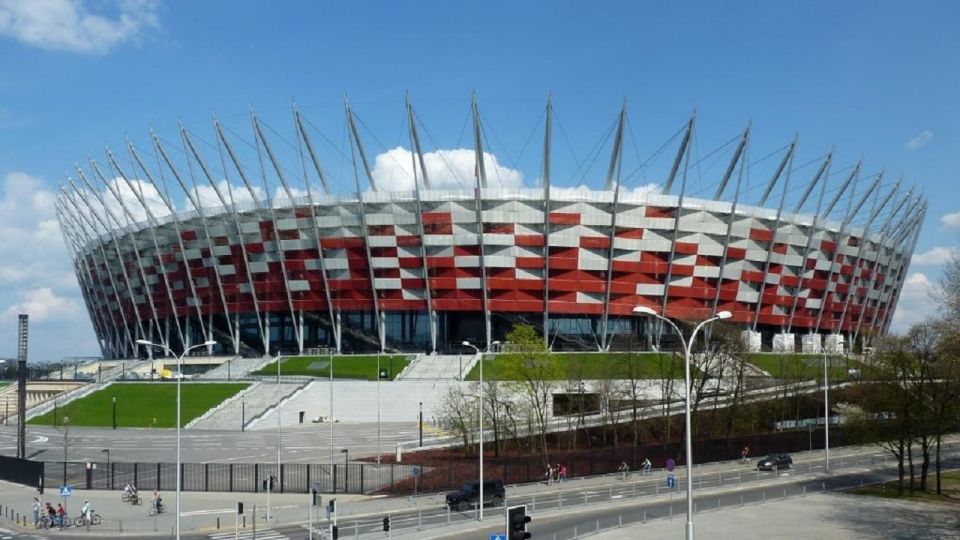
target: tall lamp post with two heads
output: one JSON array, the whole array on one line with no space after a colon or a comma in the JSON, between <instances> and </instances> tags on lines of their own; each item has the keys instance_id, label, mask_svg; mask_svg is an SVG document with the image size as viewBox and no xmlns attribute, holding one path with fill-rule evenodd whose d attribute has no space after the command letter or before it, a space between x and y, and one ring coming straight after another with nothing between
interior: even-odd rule
<instances>
[{"instance_id":1,"label":"tall lamp post with two heads","mask_svg":"<svg viewBox=\"0 0 960 540\"><path fill-rule=\"evenodd\" d=\"M677 332L684 349L685 385L686 389L685 398L685 430L686 476L687 490L686 497L687 507L686 540L693 540L694 536L693 517L693 500L692 463L693 465L691 422L691 388L690 355L693 344L700 329L706 325L715 321L729 318L733 315L728 311L720 311L713 317L703 321L696 326L689 339L685 340L678 326L669 319L661 315L651 308L644 306L638 306L633 309L634 314L654 317L666 322Z\"/></svg>"},{"instance_id":2,"label":"tall lamp post with two heads","mask_svg":"<svg viewBox=\"0 0 960 540\"><path fill-rule=\"evenodd\" d=\"M462 346L473 348L479 358L479 380L480 384L479 397L479 478L479 499L478 520L483 521L484 487L484 439L483 416L483 355L479 349L468 341L463 341ZM500 341L492 341L491 346L499 345Z\"/></svg>"},{"instance_id":3,"label":"tall lamp post with two heads","mask_svg":"<svg viewBox=\"0 0 960 540\"><path fill-rule=\"evenodd\" d=\"M181 364L183 359L191 350L203 347L211 347L216 345L216 341L211 340L188 347L180 355L176 355L167 345L154 343L150 341L141 339L136 342L141 345L160 348L166 351L169 355L177 357L176 392L176 472L175 536L176 540L180 540L180 515L181 509L180 505L181 493L181 381L182 377Z\"/></svg>"}]
</instances>

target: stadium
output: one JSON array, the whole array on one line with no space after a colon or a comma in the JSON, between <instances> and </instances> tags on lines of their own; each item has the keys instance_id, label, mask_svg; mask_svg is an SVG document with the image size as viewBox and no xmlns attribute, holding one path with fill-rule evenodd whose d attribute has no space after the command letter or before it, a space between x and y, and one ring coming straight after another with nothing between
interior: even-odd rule
<instances>
[{"instance_id":1,"label":"stadium","mask_svg":"<svg viewBox=\"0 0 960 540\"><path fill-rule=\"evenodd\" d=\"M838 166L832 150L800 165L796 139L765 157L763 180L746 186L751 138L749 126L709 155L718 165L707 188L692 189L692 178L706 160L695 152L696 118L689 119L660 148L663 168L655 189L629 189L625 180L626 106L595 150L602 167L592 178L595 188L551 186L552 105L548 102L541 116L543 150L535 187L495 182L488 135L475 98L471 103L472 149L472 177L455 185L445 180L444 151L422 151L419 119L407 102L408 163L396 164L413 177L399 190L376 180L354 112L346 105L345 145L339 150L353 164L341 191L333 190L318 147L324 139L297 109L293 110L294 129L283 138L254 113L246 139L215 121L210 143L180 126L176 144L153 134L145 145L131 143L68 174L57 197L58 218L104 358L128 358L148 354L136 340L160 341L174 351L212 340L219 354L296 354L323 349L345 352L396 351L428 353L456 351L465 340L489 350L518 320L537 326L553 350L614 350L656 346L661 326L632 312L643 305L676 320L699 321L728 310L751 350L820 352L821 348L864 343L888 330L927 205L922 196L882 171L868 174L862 161Z\"/></svg>"}]
</instances>

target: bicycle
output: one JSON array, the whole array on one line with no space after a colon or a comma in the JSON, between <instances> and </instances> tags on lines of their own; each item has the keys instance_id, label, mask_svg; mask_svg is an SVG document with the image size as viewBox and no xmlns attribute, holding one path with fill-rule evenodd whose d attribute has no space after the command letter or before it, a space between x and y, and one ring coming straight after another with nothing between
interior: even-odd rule
<instances>
[{"instance_id":1,"label":"bicycle","mask_svg":"<svg viewBox=\"0 0 960 540\"><path fill-rule=\"evenodd\" d=\"M142 498L136 493L130 493L124 492L121 498L122 502L128 502L134 505L138 505L142 504Z\"/></svg>"},{"instance_id":2,"label":"bicycle","mask_svg":"<svg viewBox=\"0 0 960 540\"><path fill-rule=\"evenodd\" d=\"M92 513L89 518L83 515L76 517L73 522L76 527L82 527L92 525L100 525L102 522L102 517L96 513Z\"/></svg>"},{"instance_id":3,"label":"bicycle","mask_svg":"<svg viewBox=\"0 0 960 540\"><path fill-rule=\"evenodd\" d=\"M155 503L151 504L148 510L148 515L151 516L157 515L166 512L166 508L165 504L161 502L159 506Z\"/></svg>"}]
</instances>

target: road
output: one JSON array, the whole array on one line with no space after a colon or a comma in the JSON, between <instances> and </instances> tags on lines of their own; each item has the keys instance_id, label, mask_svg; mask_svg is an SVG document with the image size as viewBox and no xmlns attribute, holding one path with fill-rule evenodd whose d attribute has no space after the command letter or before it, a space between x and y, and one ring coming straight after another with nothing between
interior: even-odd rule
<instances>
[{"instance_id":1,"label":"road","mask_svg":"<svg viewBox=\"0 0 960 540\"><path fill-rule=\"evenodd\" d=\"M176 434L174 429L121 429L72 427L69 431L68 461L107 461L103 449L110 449L110 460L147 463L175 461ZM277 434L276 430L216 431L181 430L182 459L186 463L275 462L277 458ZM325 463L330 461L329 424L311 424L300 426L283 428L281 432L281 460L286 463ZM355 424L339 423L334 425L334 460L342 460L341 449L349 449L351 458L376 455L378 446L376 430L369 423ZM51 427L27 426L27 454L32 460L61 461L64 455L64 433ZM380 448L383 453L392 453L399 442L417 439L418 431L415 423L381 423ZM16 455L16 427L0 425L0 454Z\"/></svg>"}]
</instances>

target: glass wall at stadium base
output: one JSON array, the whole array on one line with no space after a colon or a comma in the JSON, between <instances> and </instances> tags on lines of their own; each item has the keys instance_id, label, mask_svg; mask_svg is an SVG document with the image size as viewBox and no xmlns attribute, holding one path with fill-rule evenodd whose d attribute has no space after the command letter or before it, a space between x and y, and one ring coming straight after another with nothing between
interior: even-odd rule
<instances>
[{"instance_id":1,"label":"glass wall at stadium base","mask_svg":"<svg viewBox=\"0 0 960 540\"><path fill-rule=\"evenodd\" d=\"M260 320L252 312L235 316L229 321L238 331L240 356L259 356L267 354L258 326L265 323L269 336L269 354L297 355L300 349L294 324L298 324L288 312L273 312L262 316ZM390 311L383 313L386 348L387 352L429 353L431 349L429 316L427 311ZM599 351L602 332L602 317L598 315L565 315L550 318L548 340L550 348L555 351ZM462 343L468 341L483 349L485 341L485 323L482 312L435 312L437 320L437 353L467 353ZM379 342L375 315L372 310L340 312L341 334L341 352L347 354L379 352ZM608 321L608 339L612 351L649 350L655 341L654 336L659 329L648 320L636 317L610 317ZM234 355L230 328L224 315L205 318L202 325L195 319L178 321L182 329L186 323L190 344L201 343L206 340L204 330L210 330L216 343L212 353L219 355ZM318 350L336 349L333 331L327 313L303 312L303 350L305 354ZM530 324L543 336L543 313L494 313L491 317L491 340L503 343L508 342L507 335L516 324ZM174 319L160 320L161 331L154 331L151 341L167 342L173 351L182 351L185 345L179 341ZM675 339L665 334L659 341L661 347L671 347ZM138 357L148 358L147 347L139 347ZM191 356L206 355L206 348L192 351ZM154 351L154 356L162 356L162 351Z\"/></svg>"}]
</instances>

